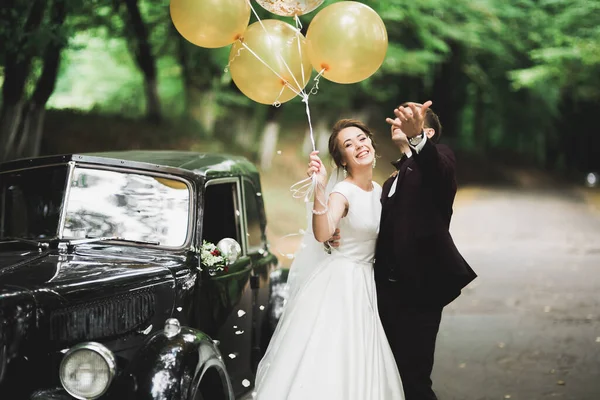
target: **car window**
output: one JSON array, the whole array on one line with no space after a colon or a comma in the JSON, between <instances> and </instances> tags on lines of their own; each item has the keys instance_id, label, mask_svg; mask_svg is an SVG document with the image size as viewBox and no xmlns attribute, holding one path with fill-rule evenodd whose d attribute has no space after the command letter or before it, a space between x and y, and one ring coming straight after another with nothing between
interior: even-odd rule
<instances>
[{"instance_id":1,"label":"car window","mask_svg":"<svg viewBox=\"0 0 600 400\"><path fill-rule=\"evenodd\" d=\"M67 180L67 165L61 165L28 169L0 174L0 239L7 237L16 237L34 239L55 238L58 232L61 208Z\"/></svg>"},{"instance_id":2,"label":"car window","mask_svg":"<svg viewBox=\"0 0 600 400\"><path fill-rule=\"evenodd\" d=\"M257 198L258 194L253 184L249 180L244 180L244 194L246 214L247 235L249 248L252 249L256 249L262 247L263 241L261 218L260 212L261 208Z\"/></svg>"},{"instance_id":3,"label":"car window","mask_svg":"<svg viewBox=\"0 0 600 400\"><path fill-rule=\"evenodd\" d=\"M159 242L161 246L178 247L185 244L188 233L190 206L190 188L184 181L160 176L143 175L135 173L85 168L75 168L68 193L63 238L105 237L116 236L131 240Z\"/></svg>"},{"instance_id":4,"label":"car window","mask_svg":"<svg viewBox=\"0 0 600 400\"><path fill-rule=\"evenodd\" d=\"M232 238L240 243L240 235L241 229L240 218L240 214L237 207L238 201L237 183L229 181L229 182L214 183L210 182L205 188L203 206L202 239L217 244L222 238Z\"/></svg>"}]
</instances>

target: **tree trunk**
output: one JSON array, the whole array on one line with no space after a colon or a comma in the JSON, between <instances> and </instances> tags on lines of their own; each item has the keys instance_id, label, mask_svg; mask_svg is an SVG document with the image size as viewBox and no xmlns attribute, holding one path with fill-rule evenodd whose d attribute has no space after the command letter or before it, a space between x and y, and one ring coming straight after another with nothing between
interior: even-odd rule
<instances>
[{"instance_id":1,"label":"tree trunk","mask_svg":"<svg viewBox=\"0 0 600 400\"><path fill-rule=\"evenodd\" d=\"M18 157L34 157L39 155L42 137L46 103L54 91L59 69L61 52L66 42L56 33L57 38L50 42L45 51L43 62L43 70L37 82L35 90L23 114L23 120L20 141L17 150ZM62 26L65 20L66 14L66 7L65 0L54 0L51 10L51 24L58 31Z\"/></svg>"},{"instance_id":2,"label":"tree trunk","mask_svg":"<svg viewBox=\"0 0 600 400\"><path fill-rule=\"evenodd\" d=\"M14 147L14 143L17 132L21 122L21 117L23 106L23 100L19 99L18 101L9 101L4 100L4 102L0 119L0 162L9 160L15 157Z\"/></svg>"},{"instance_id":3,"label":"tree trunk","mask_svg":"<svg viewBox=\"0 0 600 400\"><path fill-rule=\"evenodd\" d=\"M266 171L270 169L272 164L273 158L275 154L279 136L280 126L278 122L274 121L269 121L266 125L263 134L261 142L260 157L260 165L262 170Z\"/></svg>"},{"instance_id":4,"label":"tree trunk","mask_svg":"<svg viewBox=\"0 0 600 400\"><path fill-rule=\"evenodd\" d=\"M5 53L4 80L2 91L2 110L0 114L0 162L14 158L16 151L15 144L17 137L18 129L21 124L21 120L24 103L25 87L29 75L34 54L28 47L29 35L38 29L43 19L45 4L45 0L33 0L27 20L24 27L23 36L17 39L19 43Z\"/></svg>"},{"instance_id":5,"label":"tree trunk","mask_svg":"<svg viewBox=\"0 0 600 400\"><path fill-rule=\"evenodd\" d=\"M26 138L26 140L21 140L18 151L18 157L23 158L35 157L40 155L40 150L43 133L44 120L46 111L45 106L31 102L26 108L26 112L22 126L22 138Z\"/></svg>"},{"instance_id":6,"label":"tree trunk","mask_svg":"<svg viewBox=\"0 0 600 400\"><path fill-rule=\"evenodd\" d=\"M146 98L146 116L149 121L158 122L162 121L162 116L159 97L158 94L156 61L152 53L148 32L140 12L138 4L138 0L125 0L126 5L136 41L135 59L144 76L144 87Z\"/></svg>"}]
</instances>

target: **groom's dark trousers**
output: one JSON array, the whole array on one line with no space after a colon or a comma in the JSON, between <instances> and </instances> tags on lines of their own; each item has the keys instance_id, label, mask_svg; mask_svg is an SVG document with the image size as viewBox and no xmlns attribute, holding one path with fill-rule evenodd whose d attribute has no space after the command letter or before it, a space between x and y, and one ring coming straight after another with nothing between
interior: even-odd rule
<instances>
[{"instance_id":1,"label":"groom's dark trousers","mask_svg":"<svg viewBox=\"0 0 600 400\"><path fill-rule=\"evenodd\" d=\"M449 232L449 228L456 191L455 166L455 156L447 146L434 143L428 140L418 154L413 150L411 158L405 157L394 164L398 170L395 190L390 196L390 190L396 178L392 176L383 184L381 221L376 251L375 276L377 285L379 313L402 378L406 400L437 400L432 388L431 373L433 368L435 345L443 307L460 295L461 290L477 276L458 251Z\"/></svg>"}]
</instances>

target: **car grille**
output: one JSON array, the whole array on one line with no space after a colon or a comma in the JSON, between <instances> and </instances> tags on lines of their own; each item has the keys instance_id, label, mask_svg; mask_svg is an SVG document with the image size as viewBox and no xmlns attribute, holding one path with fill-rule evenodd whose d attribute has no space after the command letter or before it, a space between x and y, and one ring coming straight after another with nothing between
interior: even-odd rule
<instances>
[{"instance_id":1,"label":"car grille","mask_svg":"<svg viewBox=\"0 0 600 400\"><path fill-rule=\"evenodd\" d=\"M131 332L148 322L154 314L154 293L148 289L91 303L87 303L55 311L50 315L50 339L63 345L83 340L99 340L123 335Z\"/></svg>"}]
</instances>

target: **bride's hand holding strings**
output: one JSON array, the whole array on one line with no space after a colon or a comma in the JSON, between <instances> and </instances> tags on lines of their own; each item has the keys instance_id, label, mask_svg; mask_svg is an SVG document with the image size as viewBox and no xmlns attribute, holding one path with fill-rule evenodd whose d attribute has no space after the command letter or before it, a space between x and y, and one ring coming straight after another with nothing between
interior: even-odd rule
<instances>
[{"instance_id":1,"label":"bride's hand holding strings","mask_svg":"<svg viewBox=\"0 0 600 400\"><path fill-rule=\"evenodd\" d=\"M310 153L307 174L309 177L316 173L318 182L324 187L326 186L327 182L327 172L325 167L322 162L318 156L319 151L314 151Z\"/></svg>"}]
</instances>

